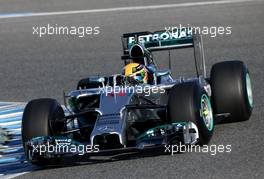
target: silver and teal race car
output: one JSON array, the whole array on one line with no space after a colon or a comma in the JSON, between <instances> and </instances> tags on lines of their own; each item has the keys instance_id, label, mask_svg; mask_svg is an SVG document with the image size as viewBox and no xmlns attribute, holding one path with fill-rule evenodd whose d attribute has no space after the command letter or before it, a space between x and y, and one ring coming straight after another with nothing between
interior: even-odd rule
<instances>
[{"instance_id":1,"label":"silver and teal race car","mask_svg":"<svg viewBox=\"0 0 264 179\"><path fill-rule=\"evenodd\" d=\"M242 61L225 61L213 65L210 76L207 76L202 39L199 34L194 34L189 28L173 31L140 32L123 34L122 38L123 46L123 54L122 59L126 65L134 61L144 64L152 73L148 84L139 83L122 74L107 76L93 76L79 81L77 89L64 96L65 101L63 106L54 99L45 98L32 100L27 104L23 114L22 125L22 137L26 158L35 165L47 165L55 163L65 156L71 156L80 155L79 149L84 149L80 154L92 155L110 155L133 151L139 152L150 149L164 148L164 145L204 145L209 143L214 131L215 124L219 123L244 121L249 119L253 108L253 98L249 71ZM153 51L167 51L182 48L193 48L194 52L195 75L191 78L185 78L173 79L170 70L164 71L159 71L152 55Z\"/></svg>"}]
</instances>

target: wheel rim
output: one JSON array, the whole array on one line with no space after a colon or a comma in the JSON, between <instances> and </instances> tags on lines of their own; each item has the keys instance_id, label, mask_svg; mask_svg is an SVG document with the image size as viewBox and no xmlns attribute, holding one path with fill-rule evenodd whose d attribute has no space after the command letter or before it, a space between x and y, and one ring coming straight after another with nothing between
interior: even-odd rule
<instances>
[{"instance_id":1,"label":"wheel rim","mask_svg":"<svg viewBox=\"0 0 264 179\"><path fill-rule=\"evenodd\" d=\"M213 117L213 113L210 101L207 95L203 94L205 95L202 95L201 100L201 116L203 119L204 123L208 129L209 130L211 131L213 129L214 121Z\"/></svg>"},{"instance_id":2,"label":"wheel rim","mask_svg":"<svg viewBox=\"0 0 264 179\"><path fill-rule=\"evenodd\" d=\"M253 96L252 89L251 80L249 75L247 72L246 77L246 86L248 101L251 108L253 107Z\"/></svg>"}]
</instances>

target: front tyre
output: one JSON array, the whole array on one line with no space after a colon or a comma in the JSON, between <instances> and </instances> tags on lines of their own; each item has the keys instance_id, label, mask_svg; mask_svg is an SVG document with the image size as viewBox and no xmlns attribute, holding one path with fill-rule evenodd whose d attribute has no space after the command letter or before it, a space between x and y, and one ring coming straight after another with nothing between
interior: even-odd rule
<instances>
[{"instance_id":1,"label":"front tyre","mask_svg":"<svg viewBox=\"0 0 264 179\"><path fill-rule=\"evenodd\" d=\"M170 122L174 123L177 122L192 122L198 127L199 135L199 143L197 144L203 145L208 144L213 134L214 128L214 122L213 113L209 97L206 93L200 86L198 82L188 82L176 85L171 89L169 94L168 107L168 115Z\"/></svg>"},{"instance_id":2,"label":"front tyre","mask_svg":"<svg viewBox=\"0 0 264 179\"><path fill-rule=\"evenodd\" d=\"M29 161L29 154L26 145L26 143L30 140L35 137L46 136L52 136L57 135L64 131L66 127L66 123L61 120L59 120L64 118L64 112L62 108L58 102L56 100L52 99L37 99L29 102L26 106L23 114L22 121L22 139L26 157ZM58 162L58 161L54 159L55 160L48 159L41 156L40 156L35 159L33 163L37 165L45 165L54 164Z\"/></svg>"}]
</instances>

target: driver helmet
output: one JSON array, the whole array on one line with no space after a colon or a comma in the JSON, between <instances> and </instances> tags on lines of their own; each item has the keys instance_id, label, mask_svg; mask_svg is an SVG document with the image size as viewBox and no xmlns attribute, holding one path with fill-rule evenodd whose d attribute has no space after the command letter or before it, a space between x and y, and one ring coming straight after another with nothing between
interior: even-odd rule
<instances>
[{"instance_id":1,"label":"driver helmet","mask_svg":"<svg viewBox=\"0 0 264 179\"><path fill-rule=\"evenodd\" d=\"M147 69L143 64L135 63L131 63L127 65L124 68L124 74L126 77L130 77L134 79L136 81L140 83L148 83L148 73Z\"/></svg>"}]
</instances>

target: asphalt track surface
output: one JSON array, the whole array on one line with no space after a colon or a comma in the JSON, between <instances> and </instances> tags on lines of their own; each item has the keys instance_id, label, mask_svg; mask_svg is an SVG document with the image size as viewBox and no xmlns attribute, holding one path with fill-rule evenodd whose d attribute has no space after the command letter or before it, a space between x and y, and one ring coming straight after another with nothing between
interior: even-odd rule
<instances>
[{"instance_id":1,"label":"asphalt track surface","mask_svg":"<svg viewBox=\"0 0 264 179\"><path fill-rule=\"evenodd\" d=\"M164 29L164 26L176 26L180 24L191 24L197 26L232 26L232 35L222 35L212 38L208 36L203 37L208 69L216 62L228 59L238 59L244 61L250 70L253 84L255 106L251 119L246 122L220 125L216 127L214 136L211 141L211 145L231 145L233 150L229 153L218 153L214 155L207 153L189 153L174 155L161 155L150 157L143 156L137 157L126 156L119 160L96 162L88 162L82 161L82 165L69 165L62 167L42 169L23 175L17 178L159 178L261 178L264 173L264 157L263 153L264 147L263 137L264 133L263 106L264 62L263 58L264 40L263 27L264 1L254 1L250 2L231 3L214 5L194 6L159 9L94 13L67 15L47 16L12 18L0 19L0 81L1 101L21 101L26 102L33 98L46 97L52 97L62 101L62 90L74 89L78 80L90 75L119 73L122 68L120 34L127 32ZM36 2L28 0L26 1L12 1L0 2L0 13L41 12L47 12L102 8L109 8L142 5L159 5L160 1L149 1L135 3L122 1L115 2L111 1L68 1L64 3L60 2L42 5ZM32 34L32 26L44 26L48 24L71 25L81 26L85 25L100 26L100 35L81 38L77 37L51 36L40 38ZM190 55L179 52L173 52L175 59L173 63L174 75L181 70L186 73L190 72L191 67ZM158 60L161 66L166 68L166 53ZM164 1L164 3L178 3L174 1Z\"/></svg>"}]
</instances>

